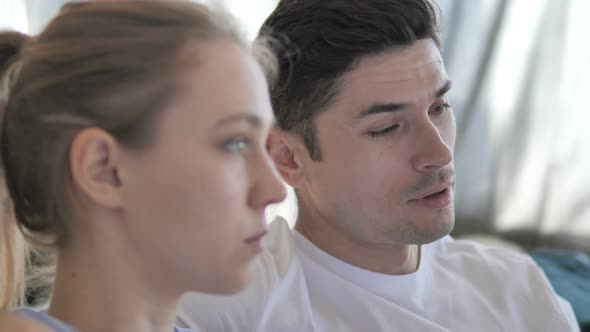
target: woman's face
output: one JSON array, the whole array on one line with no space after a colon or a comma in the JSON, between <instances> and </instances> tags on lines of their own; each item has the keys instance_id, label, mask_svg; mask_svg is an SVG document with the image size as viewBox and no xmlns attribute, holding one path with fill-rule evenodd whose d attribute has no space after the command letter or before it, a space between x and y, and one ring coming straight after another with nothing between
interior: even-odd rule
<instances>
[{"instance_id":1,"label":"woman's face","mask_svg":"<svg viewBox=\"0 0 590 332\"><path fill-rule=\"evenodd\" d=\"M172 279L182 289L216 293L234 293L248 285L250 278L250 265L254 257L261 252L260 239L265 232L264 209L271 204L285 199L285 188L277 177L265 148L266 138L273 124L273 118L266 81L262 71L251 55L241 46L229 41L210 41L193 44L184 50L181 61L184 65L181 77L181 88L173 102L156 118L155 132L156 138L151 146L141 151L125 150L124 157L126 168L124 191L125 233L135 251L145 263L146 272L160 279Z\"/></svg>"}]
</instances>

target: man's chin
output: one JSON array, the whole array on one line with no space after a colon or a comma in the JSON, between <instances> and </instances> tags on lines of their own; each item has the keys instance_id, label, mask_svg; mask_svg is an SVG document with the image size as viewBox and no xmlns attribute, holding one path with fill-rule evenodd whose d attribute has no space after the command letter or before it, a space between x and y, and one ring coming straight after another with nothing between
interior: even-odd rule
<instances>
[{"instance_id":1,"label":"man's chin","mask_svg":"<svg viewBox=\"0 0 590 332\"><path fill-rule=\"evenodd\" d=\"M415 221L407 224L399 230L398 238L403 242L409 244L422 245L431 243L440 239L450 234L454 226L454 218L447 216L444 218L440 218L427 222L419 222Z\"/></svg>"},{"instance_id":2,"label":"man's chin","mask_svg":"<svg viewBox=\"0 0 590 332\"><path fill-rule=\"evenodd\" d=\"M417 244L426 244L431 243L440 239L450 234L453 229L454 225L454 221L452 218L451 220L441 221L437 222L427 229L423 230L418 230L416 235L420 235Z\"/></svg>"}]
</instances>

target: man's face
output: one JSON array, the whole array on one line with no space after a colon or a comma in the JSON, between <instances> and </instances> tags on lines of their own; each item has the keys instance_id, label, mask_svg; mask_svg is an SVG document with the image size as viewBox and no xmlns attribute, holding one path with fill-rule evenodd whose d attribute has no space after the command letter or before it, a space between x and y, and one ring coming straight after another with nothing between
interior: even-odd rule
<instances>
[{"instance_id":1,"label":"man's face","mask_svg":"<svg viewBox=\"0 0 590 332\"><path fill-rule=\"evenodd\" d=\"M386 51L363 59L353 70L343 75L338 94L328 109L315 118L317 137L322 153L322 160L317 162L305 157L303 161L305 172L305 181L297 190L306 207L313 210L332 225L356 241L368 244L421 244L431 242L449 233L454 225L454 178L453 151L455 140L455 119L446 94L450 85L438 47L431 39L423 39L408 47Z\"/></svg>"}]
</instances>

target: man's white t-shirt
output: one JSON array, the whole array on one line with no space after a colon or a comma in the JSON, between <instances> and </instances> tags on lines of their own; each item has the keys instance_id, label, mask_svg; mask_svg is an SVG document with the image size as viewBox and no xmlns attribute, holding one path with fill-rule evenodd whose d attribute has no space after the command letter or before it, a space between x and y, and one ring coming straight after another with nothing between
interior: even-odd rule
<instances>
[{"instance_id":1,"label":"man's white t-shirt","mask_svg":"<svg viewBox=\"0 0 590 332\"><path fill-rule=\"evenodd\" d=\"M240 294L232 296L217 296L191 293L186 295L181 306L180 318L189 324L207 331L270 331L274 332L297 331L418 331L422 332L447 331L516 331L549 331L556 332L579 331L571 306L556 294L543 273L529 257L503 249L487 247L470 242L457 240L447 237L422 247L422 259L418 271L408 275L395 276L376 273L358 268L335 258L322 251L279 218L271 223L266 250L256 261L256 275L253 285Z\"/></svg>"}]
</instances>

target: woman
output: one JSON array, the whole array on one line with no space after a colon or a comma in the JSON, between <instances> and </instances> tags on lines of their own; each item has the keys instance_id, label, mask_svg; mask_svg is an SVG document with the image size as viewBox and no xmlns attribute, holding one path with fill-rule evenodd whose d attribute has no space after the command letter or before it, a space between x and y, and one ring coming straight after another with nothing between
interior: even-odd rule
<instances>
[{"instance_id":1,"label":"woman","mask_svg":"<svg viewBox=\"0 0 590 332\"><path fill-rule=\"evenodd\" d=\"M264 209L285 198L285 188L275 175L264 145L273 120L264 72L252 52L240 38L226 16L196 4L166 1L80 2L65 6L40 35L30 38L6 31L0 35L0 54L4 73L0 146L5 179L19 227L34 241L57 248L56 278L47 316L26 309L19 312L59 331L173 331L176 307L183 292L192 291L228 294L242 290L250 281L250 262L262 250L261 241L265 233Z\"/></svg>"}]
</instances>

